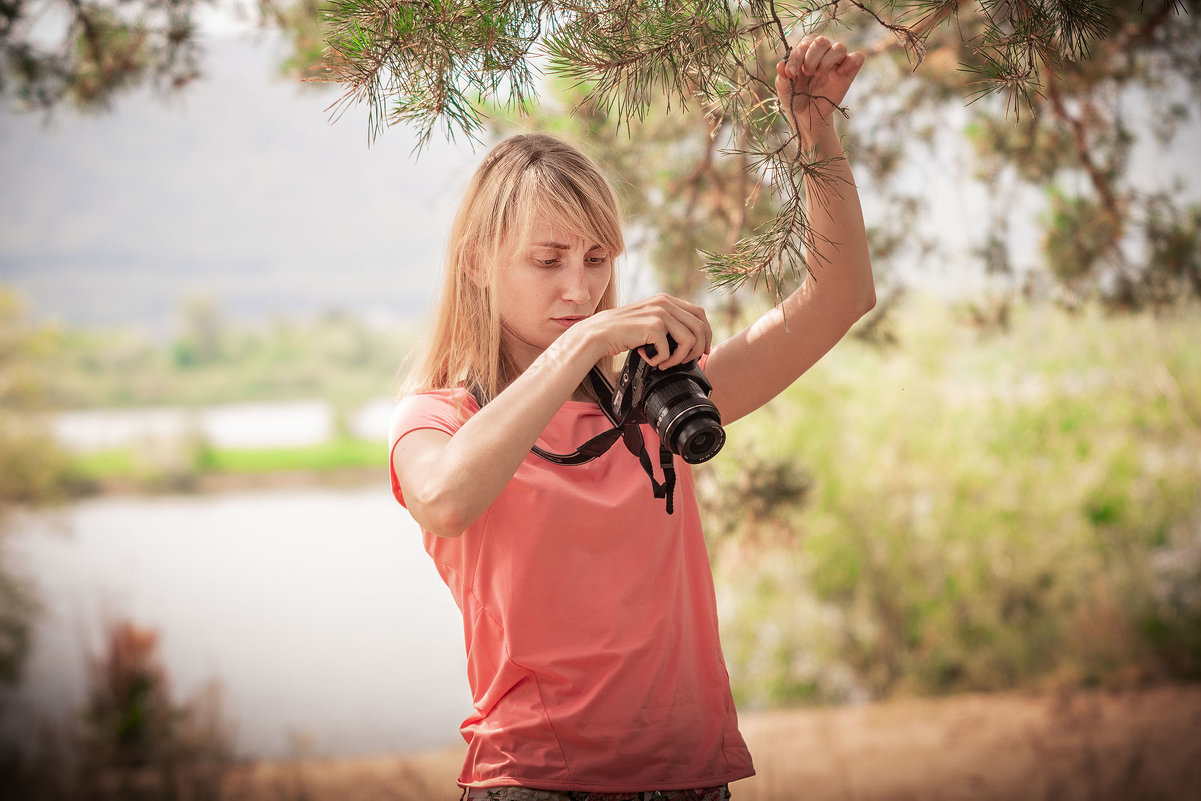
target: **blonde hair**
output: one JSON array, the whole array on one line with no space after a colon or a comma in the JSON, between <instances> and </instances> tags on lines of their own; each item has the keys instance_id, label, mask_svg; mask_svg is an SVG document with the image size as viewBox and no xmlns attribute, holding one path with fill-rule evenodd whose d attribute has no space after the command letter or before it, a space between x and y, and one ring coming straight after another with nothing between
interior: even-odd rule
<instances>
[{"instance_id":1,"label":"blonde hair","mask_svg":"<svg viewBox=\"0 0 1201 801\"><path fill-rule=\"evenodd\" d=\"M508 139L497 145L477 168L460 203L450 232L443 283L430 332L417 353L401 395L463 386L491 399L516 378L518 371L505 349L495 291L498 266L525 249L535 221L546 221L603 246L614 259L625 250L615 195L595 164L576 148L546 134L523 134ZM611 279L595 310L600 311L616 307L616 281Z\"/></svg>"}]
</instances>

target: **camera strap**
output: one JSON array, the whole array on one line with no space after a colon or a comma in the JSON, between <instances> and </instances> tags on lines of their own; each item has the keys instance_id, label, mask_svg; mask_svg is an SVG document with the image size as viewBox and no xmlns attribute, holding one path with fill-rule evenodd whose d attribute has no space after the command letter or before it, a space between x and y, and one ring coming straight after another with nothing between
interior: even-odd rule
<instances>
[{"instance_id":1,"label":"camera strap","mask_svg":"<svg viewBox=\"0 0 1201 801\"><path fill-rule=\"evenodd\" d=\"M606 453L620 437L630 453L637 456L643 469L651 480L654 498L665 498L666 510L669 515L674 513L674 489L676 478L672 452L661 442L659 451L663 482L657 481L641 429L637 421L631 417L623 421L616 418L611 411L613 388L600 370L594 366L589 374L591 384L598 397L601 409L611 424L611 428L591 438L570 454L558 454L547 451L535 445L530 449L534 454L551 463L566 466L576 466L590 462ZM472 391L482 408L481 393Z\"/></svg>"}]
</instances>

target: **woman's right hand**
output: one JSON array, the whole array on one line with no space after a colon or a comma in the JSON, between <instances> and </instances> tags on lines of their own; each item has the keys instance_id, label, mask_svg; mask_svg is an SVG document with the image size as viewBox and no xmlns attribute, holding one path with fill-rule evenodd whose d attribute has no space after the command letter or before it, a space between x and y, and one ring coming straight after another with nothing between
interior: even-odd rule
<instances>
[{"instance_id":1,"label":"woman's right hand","mask_svg":"<svg viewBox=\"0 0 1201 801\"><path fill-rule=\"evenodd\" d=\"M712 344L712 331L703 307L663 293L617 308L599 312L578 323L569 330L573 335L586 337L600 352L598 358L618 355L636 348L644 348L642 355L648 364L664 369L698 359L709 351ZM644 346L654 347L655 355L650 356ZM668 336L677 344L674 349L669 347Z\"/></svg>"}]
</instances>

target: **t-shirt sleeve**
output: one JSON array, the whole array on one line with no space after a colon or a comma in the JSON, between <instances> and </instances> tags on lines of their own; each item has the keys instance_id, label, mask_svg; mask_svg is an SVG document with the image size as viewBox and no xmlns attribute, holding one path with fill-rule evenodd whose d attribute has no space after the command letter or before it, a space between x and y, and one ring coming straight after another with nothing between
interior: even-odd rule
<instances>
[{"instance_id":1,"label":"t-shirt sleeve","mask_svg":"<svg viewBox=\"0 0 1201 801\"><path fill-rule=\"evenodd\" d=\"M397 477L393 460L396 444L406 435L419 429L433 429L452 435L457 432L463 422L460 415L458 398L448 392L442 391L405 396L395 407L389 420L389 469L391 485L394 496L399 503L406 506ZM475 404L468 398L463 405L463 412L469 414L475 410Z\"/></svg>"}]
</instances>

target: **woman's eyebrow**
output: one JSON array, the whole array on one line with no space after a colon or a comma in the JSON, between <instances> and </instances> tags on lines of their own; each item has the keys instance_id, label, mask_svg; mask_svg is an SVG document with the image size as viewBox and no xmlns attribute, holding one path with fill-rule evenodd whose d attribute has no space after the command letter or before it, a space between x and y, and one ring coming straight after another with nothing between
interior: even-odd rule
<instances>
[{"instance_id":1,"label":"woman's eyebrow","mask_svg":"<svg viewBox=\"0 0 1201 801\"><path fill-rule=\"evenodd\" d=\"M533 243L533 247L542 247L559 250L570 250L571 246L566 244L550 241L546 242L539 242ZM595 244L588 249L588 252L599 250L605 250L604 246L599 244Z\"/></svg>"}]
</instances>

